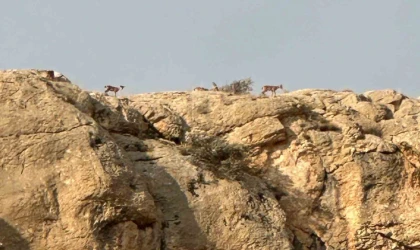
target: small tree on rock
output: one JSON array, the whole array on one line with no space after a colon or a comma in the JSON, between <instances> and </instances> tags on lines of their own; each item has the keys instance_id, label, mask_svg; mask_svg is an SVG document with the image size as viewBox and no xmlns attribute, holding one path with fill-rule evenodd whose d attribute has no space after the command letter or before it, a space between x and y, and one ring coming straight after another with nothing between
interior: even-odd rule
<instances>
[{"instance_id":1,"label":"small tree on rock","mask_svg":"<svg viewBox=\"0 0 420 250\"><path fill-rule=\"evenodd\" d=\"M254 83L250 77L247 78L239 80L236 80L231 83L227 85L222 86L220 89L223 91L235 94L246 94L250 93L251 90L252 92L252 87L253 83Z\"/></svg>"}]
</instances>

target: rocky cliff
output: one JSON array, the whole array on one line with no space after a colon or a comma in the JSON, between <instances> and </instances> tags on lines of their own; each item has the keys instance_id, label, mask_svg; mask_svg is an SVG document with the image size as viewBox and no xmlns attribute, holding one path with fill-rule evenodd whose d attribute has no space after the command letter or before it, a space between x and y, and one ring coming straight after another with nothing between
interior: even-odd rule
<instances>
[{"instance_id":1,"label":"rocky cliff","mask_svg":"<svg viewBox=\"0 0 420 250\"><path fill-rule=\"evenodd\" d=\"M325 90L301 90L268 98L248 95L229 95L219 92L174 92L143 94L121 98L86 92L66 79L48 71L32 70L0 71L0 239L3 249L420 249L420 142L419 126L420 100L411 99L392 90L371 91L363 94Z\"/></svg>"}]
</instances>

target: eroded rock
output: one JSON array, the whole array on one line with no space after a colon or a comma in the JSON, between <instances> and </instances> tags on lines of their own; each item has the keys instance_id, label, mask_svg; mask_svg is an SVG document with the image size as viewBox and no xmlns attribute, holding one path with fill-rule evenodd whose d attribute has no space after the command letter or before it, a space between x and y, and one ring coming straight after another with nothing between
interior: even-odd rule
<instances>
[{"instance_id":1,"label":"eroded rock","mask_svg":"<svg viewBox=\"0 0 420 250\"><path fill-rule=\"evenodd\" d=\"M416 249L420 246L419 220L420 156L418 102L392 90L371 91L361 95L352 92L310 89L263 98L247 95L229 95L222 92L174 92L143 94L125 98L108 97L98 93L86 93L70 82L56 81L37 70L0 72L0 110L3 115L0 124L0 232L8 237L0 240L6 248L63 249L205 249ZM219 174L221 165L204 168L179 150L189 141L187 136L198 138L215 137L233 144L245 145L250 164L231 178Z\"/></svg>"},{"instance_id":2,"label":"eroded rock","mask_svg":"<svg viewBox=\"0 0 420 250\"><path fill-rule=\"evenodd\" d=\"M260 146L265 144L272 143L280 142L286 140L286 133L284 127L281 123L278 118L270 117L265 117L263 118L259 118L233 130L233 131L228 134L227 140L231 143L244 144L252 146Z\"/></svg>"},{"instance_id":3,"label":"eroded rock","mask_svg":"<svg viewBox=\"0 0 420 250\"><path fill-rule=\"evenodd\" d=\"M145 226L153 228L155 241L154 249L160 245L159 237L160 227L158 212L155 202L148 190L145 177L141 173L134 171L134 167L123 151L110 136L94 119L70 102L66 101L54 88L51 83L46 82L30 72L21 71L17 72L1 72L0 81L7 78L10 83L1 82L1 101L0 109L3 115L0 126L0 190L2 198L0 202L0 219L11 226L5 227L2 223L0 233L8 235L15 231L19 237L1 238L5 249L16 249L22 241L26 241L28 246L35 249L101 249L114 244L113 238L130 234L144 235ZM137 227L119 227L120 223L134 223Z\"/></svg>"}]
</instances>

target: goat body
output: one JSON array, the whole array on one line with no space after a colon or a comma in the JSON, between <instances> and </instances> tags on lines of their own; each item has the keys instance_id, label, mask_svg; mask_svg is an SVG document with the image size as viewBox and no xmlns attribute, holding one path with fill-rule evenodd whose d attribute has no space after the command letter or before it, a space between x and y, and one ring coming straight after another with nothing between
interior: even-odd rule
<instances>
[{"instance_id":1,"label":"goat body","mask_svg":"<svg viewBox=\"0 0 420 250\"><path fill-rule=\"evenodd\" d=\"M69 82L71 81L68 79L62 74L58 72L52 70L48 70L47 73L47 78L48 78L54 81L58 81Z\"/></svg>"},{"instance_id":2,"label":"goat body","mask_svg":"<svg viewBox=\"0 0 420 250\"><path fill-rule=\"evenodd\" d=\"M122 90L125 86L120 85L120 88L109 85L106 85L105 88L106 88L105 93L106 95L109 91L114 92L114 93L116 97L116 93L121 89Z\"/></svg>"},{"instance_id":3,"label":"goat body","mask_svg":"<svg viewBox=\"0 0 420 250\"><path fill-rule=\"evenodd\" d=\"M275 97L276 93L277 88L278 89L282 89L283 91L283 87L282 84L278 86L276 86L266 85L262 87L262 94L264 94L268 91L271 91L272 92L272 96L274 95Z\"/></svg>"}]
</instances>

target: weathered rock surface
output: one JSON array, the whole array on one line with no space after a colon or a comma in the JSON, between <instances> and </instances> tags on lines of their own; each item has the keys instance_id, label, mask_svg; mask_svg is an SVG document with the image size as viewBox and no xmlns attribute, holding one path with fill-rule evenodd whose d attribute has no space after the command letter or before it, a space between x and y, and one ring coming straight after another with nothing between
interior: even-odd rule
<instances>
[{"instance_id":1,"label":"weathered rock surface","mask_svg":"<svg viewBox=\"0 0 420 250\"><path fill-rule=\"evenodd\" d=\"M128 98L117 98L84 91L70 82L48 76L48 71L22 70L0 72L0 212L0 241L5 249L420 249L420 140L419 126L420 100L409 98L392 90L371 91L361 94L311 89L301 90L268 98L250 96L232 96L219 92L171 92L135 95ZM180 151L193 137L214 136L233 144L242 144L248 147L249 168L241 170L241 178L223 178L210 169L202 168Z\"/></svg>"}]
</instances>

